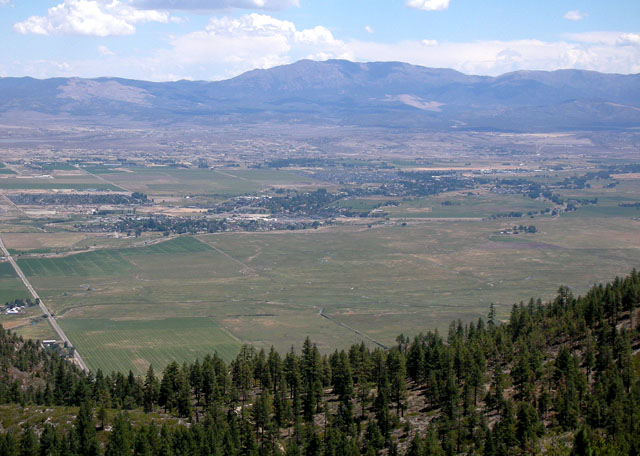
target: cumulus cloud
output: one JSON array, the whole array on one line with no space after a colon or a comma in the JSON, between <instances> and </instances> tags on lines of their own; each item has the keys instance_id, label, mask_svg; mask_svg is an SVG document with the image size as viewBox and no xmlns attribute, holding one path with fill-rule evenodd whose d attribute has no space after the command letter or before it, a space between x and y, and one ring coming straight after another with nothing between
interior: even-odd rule
<instances>
[{"instance_id":1,"label":"cumulus cloud","mask_svg":"<svg viewBox=\"0 0 640 456\"><path fill-rule=\"evenodd\" d=\"M117 0L106 3L94 0L65 0L61 3L48 9L46 16L32 16L22 22L14 24L14 30L19 33L24 34L55 35L77 35L98 36L129 35L135 33L135 24L152 21L165 23L169 21L169 13L152 10L138 10Z\"/></svg>"},{"instance_id":2,"label":"cumulus cloud","mask_svg":"<svg viewBox=\"0 0 640 456\"><path fill-rule=\"evenodd\" d=\"M581 12L578 10L570 10L564 15L564 19L571 21L580 21L586 18L586 13Z\"/></svg>"},{"instance_id":3,"label":"cumulus cloud","mask_svg":"<svg viewBox=\"0 0 640 456\"><path fill-rule=\"evenodd\" d=\"M132 4L136 7L142 9L181 10L209 11L231 9L235 8L248 9L255 9L271 11L281 10L293 6L299 6L299 0L134 0Z\"/></svg>"},{"instance_id":4,"label":"cumulus cloud","mask_svg":"<svg viewBox=\"0 0 640 456\"><path fill-rule=\"evenodd\" d=\"M410 8L418 9L427 11L431 11L446 10L449 6L450 0L406 0L405 5Z\"/></svg>"},{"instance_id":5,"label":"cumulus cloud","mask_svg":"<svg viewBox=\"0 0 640 456\"><path fill-rule=\"evenodd\" d=\"M374 29L370 26L368 25L367 24L364 28L367 33L372 34L374 33Z\"/></svg>"},{"instance_id":6,"label":"cumulus cloud","mask_svg":"<svg viewBox=\"0 0 640 456\"><path fill-rule=\"evenodd\" d=\"M210 75L205 79L234 75L253 68L265 68L294 61L301 58L323 59L342 56L344 43L334 38L330 30L321 26L300 30L290 21L280 20L267 15L253 13L236 18L228 17L213 17L205 29L175 37L171 41L172 49L161 54L184 66L209 64Z\"/></svg>"}]
</instances>

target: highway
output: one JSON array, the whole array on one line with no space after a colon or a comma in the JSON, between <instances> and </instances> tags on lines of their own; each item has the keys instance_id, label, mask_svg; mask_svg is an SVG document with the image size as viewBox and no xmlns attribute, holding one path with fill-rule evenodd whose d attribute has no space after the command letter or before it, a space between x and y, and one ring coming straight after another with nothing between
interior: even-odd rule
<instances>
[{"instance_id":1,"label":"highway","mask_svg":"<svg viewBox=\"0 0 640 456\"><path fill-rule=\"evenodd\" d=\"M44 303L44 302L39 296L7 249L4 244L0 236L0 249L3 253L35 300L39 303L41 309L51 325L58 335L61 340L71 346L72 344L49 310ZM77 365L87 373L88 369L80 354L76 348L74 351L74 358Z\"/></svg>"}]
</instances>

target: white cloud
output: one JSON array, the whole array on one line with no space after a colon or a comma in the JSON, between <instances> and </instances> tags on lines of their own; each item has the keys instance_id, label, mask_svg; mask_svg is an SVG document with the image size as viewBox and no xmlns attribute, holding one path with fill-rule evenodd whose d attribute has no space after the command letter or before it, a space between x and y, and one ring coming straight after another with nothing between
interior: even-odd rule
<instances>
[{"instance_id":1,"label":"white cloud","mask_svg":"<svg viewBox=\"0 0 640 456\"><path fill-rule=\"evenodd\" d=\"M367 25L364 28L367 33L371 34L375 33L373 28L371 26Z\"/></svg>"},{"instance_id":2,"label":"white cloud","mask_svg":"<svg viewBox=\"0 0 640 456\"><path fill-rule=\"evenodd\" d=\"M595 32L571 33L564 34L563 37L568 40L588 44L596 44L610 46L640 46L640 33L626 33L602 31L597 31Z\"/></svg>"},{"instance_id":3,"label":"white cloud","mask_svg":"<svg viewBox=\"0 0 640 456\"><path fill-rule=\"evenodd\" d=\"M428 11L433 11L446 10L449 6L450 0L406 0L405 5L410 8L413 8Z\"/></svg>"},{"instance_id":4,"label":"white cloud","mask_svg":"<svg viewBox=\"0 0 640 456\"><path fill-rule=\"evenodd\" d=\"M496 75L521 69L540 70L554 70L564 68L578 68L605 72L634 73L640 72L640 45L631 45L640 41L640 34L613 32L599 32L586 35L574 35L572 39L557 41L525 40L462 42L439 42L435 40L410 40L392 43L379 43L371 40L345 41L337 39L328 28L320 26L299 31L293 22L279 20L267 15L250 14L237 18L226 17L212 18L205 30L176 37L171 41L172 49L159 53L153 61L158 74L179 74L196 79L218 79L230 77L254 68L266 68L306 58L321 60L340 58L357 61L400 61L432 67L451 68L470 74Z\"/></svg>"},{"instance_id":5,"label":"white cloud","mask_svg":"<svg viewBox=\"0 0 640 456\"><path fill-rule=\"evenodd\" d=\"M203 29L169 38L166 48L153 50L144 57L134 57L121 53L109 56L110 48L99 49L94 57L62 62L15 62L3 70L14 75L29 75L40 77L77 75L85 77L112 76L161 81L183 79L217 80L231 77L255 68L267 68L296 61L305 58L320 60L339 58L362 62L373 61L399 61L431 67L452 68L468 74L496 75L515 70L551 70L571 68L620 73L640 73L640 33L604 31L564 35L561 40L552 41L530 40L458 42L441 42L429 39L383 43L374 41L373 35L367 39L346 41L338 39L327 27L319 26L299 30L293 22L277 19L269 15L253 13L240 16L213 16Z\"/></svg>"},{"instance_id":6,"label":"white cloud","mask_svg":"<svg viewBox=\"0 0 640 456\"><path fill-rule=\"evenodd\" d=\"M103 45L101 45L97 47L99 54L103 56L114 56L115 54L114 52L110 50L107 46Z\"/></svg>"},{"instance_id":7,"label":"white cloud","mask_svg":"<svg viewBox=\"0 0 640 456\"><path fill-rule=\"evenodd\" d=\"M46 16L32 16L22 22L14 24L14 30L19 33L24 34L57 35L81 35L96 36L129 35L134 33L136 23L153 21L167 23L169 19L169 13L152 10L138 10L116 0L106 3L94 0L64 0L63 2L49 9Z\"/></svg>"},{"instance_id":8,"label":"white cloud","mask_svg":"<svg viewBox=\"0 0 640 456\"><path fill-rule=\"evenodd\" d=\"M196 66L202 69L196 78L212 79L234 75L244 71L256 68L266 68L304 58L324 59L342 56L344 43L334 38L330 30L321 26L298 31L292 22L277 19L267 15L253 13L236 18L228 17L213 17L203 31L198 31L175 37L171 41L172 49L160 52L159 59L167 59L185 67Z\"/></svg>"},{"instance_id":9,"label":"white cloud","mask_svg":"<svg viewBox=\"0 0 640 456\"><path fill-rule=\"evenodd\" d=\"M623 46L640 46L640 33L624 33L616 40L616 44Z\"/></svg>"},{"instance_id":10,"label":"white cloud","mask_svg":"<svg viewBox=\"0 0 640 456\"><path fill-rule=\"evenodd\" d=\"M136 7L142 9L182 10L207 11L224 10L236 8L247 9L255 9L271 11L281 10L293 6L299 6L299 0L133 0L132 4Z\"/></svg>"},{"instance_id":11,"label":"white cloud","mask_svg":"<svg viewBox=\"0 0 640 456\"><path fill-rule=\"evenodd\" d=\"M579 11L580 10L570 10L563 16L565 20L576 21L580 21L586 18L587 14Z\"/></svg>"},{"instance_id":12,"label":"white cloud","mask_svg":"<svg viewBox=\"0 0 640 456\"><path fill-rule=\"evenodd\" d=\"M609 31L590 31L592 32L570 33L566 33L562 35L563 38L570 41L581 43L592 44L615 45L617 40L621 37L622 33Z\"/></svg>"},{"instance_id":13,"label":"white cloud","mask_svg":"<svg viewBox=\"0 0 640 456\"><path fill-rule=\"evenodd\" d=\"M515 40L513 41L446 42L429 45L422 41L406 41L388 44L368 41L357 41L346 43L345 49L356 61L400 61L432 67L452 68L468 74L498 75L507 72L524 69L535 70L552 70L568 68L584 69L605 72L628 73L640 73L640 46L622 46L614 42L609 44L559 41L551 42L536 40ZM620 38L628 34L617 33L616 36Z\"/></svg>"}]
</instances>

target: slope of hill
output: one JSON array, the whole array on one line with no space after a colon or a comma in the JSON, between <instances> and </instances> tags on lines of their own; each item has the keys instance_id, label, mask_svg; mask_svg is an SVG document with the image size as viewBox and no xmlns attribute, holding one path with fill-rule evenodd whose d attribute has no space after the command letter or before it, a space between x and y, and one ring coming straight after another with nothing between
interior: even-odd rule
<instances>
[{"instance_id":1,"label":"slope of hill","mask_svg":"<svg viewBox=\"0 0 640 456\"><path fill-rule=\"evenodd\" d=\"M216 82L186 81L159 83L111 78L92 79L64 78L37 80L30 78L0 78L0 113L6 119L28 119L42 113L57 121L118 125L136 121L157 125L279 122L442 129L546 130L575 129L624 128L640 126L640 75L605 74L581 70L537 71L521 71L496 77L471 76L447 69L435 69L394 62L359 63L337 60L321 62L303 60L298 62L265 70L254 70L229 80Z\"/></svg>"},{"instance_id":2,"label":"slope of hill","mask_svg":"<svg viewBox=\"0 0 640 456\"><path fill-rule=\"evenodd\" d=\"M1 402L30 404L42 417L23 423L13 418L25 416L22 410L0 407L0 455L25 454L100 455L104 446L108 455L197 455L220 454L247 455L315 455L404 454L412 456L456 454L504 455L525 454L639 454L640 441L640 277L635 269L630 275L593 288L584 296L575 298L567 287L561 287L554 301L514 305L508 322L499 323L492 308L487 319L472 323L453 322L446 338L433 331L410 339L399 335L395 348L370 350L362 344L323 357L307 338L299 355L292 351L282 356L272 349L268 354L246 346L228 366L215 354L192 364L169 363L159 381L151 367L144 380L120 373L87 375L58 363L54 370L41 368L53 362L34 345L0 331L0 357L5 383L19 374L23 381L10 380L11 387L0 390ZM152 415L164 425L144 424L139 408L148 413L162 410L189 422L180 424L165 415ZM52 420L46 415L70 413L54 406L79 406L77 416ZM129 414L120 412L110 421L108 409L138 409L135 428ZM102 424L97 428L95 411Z\"/></svg>"}]
</instances>

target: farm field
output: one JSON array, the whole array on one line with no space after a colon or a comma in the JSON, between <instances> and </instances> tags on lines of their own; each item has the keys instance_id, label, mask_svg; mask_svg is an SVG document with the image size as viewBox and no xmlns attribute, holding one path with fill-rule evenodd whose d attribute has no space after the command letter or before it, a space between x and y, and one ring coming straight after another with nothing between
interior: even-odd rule
<instances>
[{"instance_id":1,"label":"farm field","mask_svg":"<svg viewBox=\"0 0 640 456\"><path fill-rule=\"evenodd\" d=\"M46 320L42 320L42 312L38 306L27 307L24 314L10 315L0 314L0 323L6 329L10 329L18 332L25 337L41 340L54 338L54 332ZM16 274L11 265L7 261L0 263L0 287L2 299L0 305L19 299L31 298L30 294Z\"/></svg>"},{"instance_id":2,"label":"farm field","mask_svg":"<svg viewBox=\"0 0 640 456\"><path fill-rule=\"evenodd\" d=\"M152 320L80 319L70 318L61 320L64 329L82 354L91 370L101 369L107 372L127 372L131 370L137 375L143 375L151 363L155 368L164 367L168 361L202 358L206 355L215 352L228 362L239 352L240 343L221 328L212 318L191 318L190 317Z\"/></svg>"},{"instance_id":3,"label":"farm field","mask_svg":"<svg viewBox=\"0 0 640 456\"><path fill-rule=\"evenodd\" d=\"M0 304L18 299L30 297L28 290L24 286L16 274L11 265L7 262L0 262L0 290L2 290L2 301Z\"/></svg>"},{"instance_id":4,"label":"farm field","mask_svg":"<svg viewBox=\"0 0 640 456\"><path fill-rule=\"evenodd\" d=\"M128 172L111 172L104 176L109 182L132 191L139 191L155 197L196 194L201 195L237 196L257 191L274 186L314 187L319 182L309 177L301 177L291 172L266 169L224 169L220 170L206 169L192 169L158 168L150 167L148 168L134 168Z\"/></svg>"},{"instance_id":5,"label":"farm field","mask_svg":"<svg viewBox=\"0 0 640 456\"><path fill-rule=\"evenodd\" d=\"M467 195L465 191L454 194L440 195L436 197L422 198L407 202L403 202L399 206L384 208L392 217L407 218L484 218L497 214L515 211L526 213L530 211L539 211L551 206L547 203L531 199L520 195L476 194Z\"/></svg>"},{"instance_id":6,"label":"farm field","mask_svg":"<svg viewBox=\"0 0 640 456\"><path fill-rule=\"evenodd\" d=\"M136 245L142 245L158 239L161 235L157 233L144 233L140 236L116 237L99 233L86 233L63 231L55 232L38 230L28 231L2 233L2 238L9 251L15 255L62 254L96 248L125 248Z\"/></svg>"},{"instance_id":7,"label":"farm field","mask_svg":"<svg viewBox=\"0 0 640 456\"><path fill-rule=\"evenodd\" d=\"M18 333L25 338L43 341L44 340L57 339L57 335L46 319L42 318L42 310L37 306L27 308L25 314L13 315L0 315L0 322L4 328Z\"/></svg>"},{"instance_id":8,"label":"farm field","mask_svg":"<svg viewBox=\"0 0 640 456\"><path fill-rule=\"evenodd\" d=\"M85 182L48 180L30 179L27 183L22 179L14 179L9 178L5 179L0 179L0 189L7 190L15 190L19 189L32 190L51 190L58 189L81 190L93 190L104 191L108 190L115 191L122 191L123 189L115 185L101 182Z\"/></svg>"},{"instance_id":9,"label":"farm field","mask_svg":"<svg viewBox=\"0 0 640 456\"><path fill-rule=\"evenodd\" d=\"M147 246L99 250L52 258L20 258L19 264L55 314L60 323L92 368L132 370L140 375L147 368L143 360L150 360L157 370L173 360L189 360L215 350L227 360L242 343L285 351L309 335L324 352L356 342L391 344L399 333L413 334L435 328L444 331L454 318L475 319L486 314L491 301L496 303L500 318L506 318L514 301L551 297L560 285L568 284L578 294L599 279L626 273L637 264L640 248L636 237L639 222L629 218L580 218L564 216L535 218L538 233L509 236L496 233L512 224L511 220L414 221L403 226L397 222L374 226L341 226L298 232L236 233L184 236Z\"/></svg>"},{"instance_id":10,"label":"farm field","mask_svg":"<svg viewBox=\"0 0 640 456\"><path fill-rule=\"evenodd\" d=\"M170 361L190 361L216 351L229 362L243 344L286 352L309 336L325 353L363 341L368 345L390 346L400 333L410 336L436 328L445 334L452 320L470 321L485 316L494 302L500 319L507 319L515 302L551 298L562 284L581 294L596 281L608 280L640 266L640 174L623 167L636 165L632 156L620 163L620 175L593 161L592 150L574 156L562 146L537 152L537 139L516 158L487 151L454 160L446 151L429 158L411 159L349 156L304 164L312 155L272 169L266 155L241 160L207 159L211 169L200 168L202 154L187 158L125 157L10 162L17 175L0 175L0 231L3 241L91 369L129 371L142 376L150 363L159 373ZM0 323L24 336L38 339L56 337L38 308L29 308L23 316L0 315ZM0 291L5 301L29 295L8 264L0 263Z\"/></svg>"}]
</instances>

